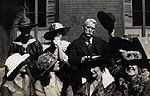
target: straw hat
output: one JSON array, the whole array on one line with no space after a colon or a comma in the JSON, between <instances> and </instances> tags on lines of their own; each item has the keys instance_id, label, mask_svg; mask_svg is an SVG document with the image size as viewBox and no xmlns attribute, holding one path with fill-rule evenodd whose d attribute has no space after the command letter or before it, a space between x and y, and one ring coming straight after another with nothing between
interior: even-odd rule
<instances>
[{"instance_id":1,"label":"straw hat","mask_svg":"<svg viewBox=\"0 0 150 96\"><path fill-rule=\"evenodd\" d=\"M58 33L64 35L69 31L70 27L66 27L64 26L60 23L52 23L49 28L49 31L44 34L44 38L47 40L52 40Z\"/></svg>"},{"instance_id":2,"label":"straw hat","mask_svg":"<svg viewBox=\"0 0 150 96\"><path fill-rule=\"evenodd\" d=\"M6 75L8 76L6 77L10 76L13 71L20 65L21 65L22 62L30 56L29 54L25 54L21 56L19 53L16 53L8 57L5 63L6 68L7 66L8 71Z\"/></svg>"}]
</instances>

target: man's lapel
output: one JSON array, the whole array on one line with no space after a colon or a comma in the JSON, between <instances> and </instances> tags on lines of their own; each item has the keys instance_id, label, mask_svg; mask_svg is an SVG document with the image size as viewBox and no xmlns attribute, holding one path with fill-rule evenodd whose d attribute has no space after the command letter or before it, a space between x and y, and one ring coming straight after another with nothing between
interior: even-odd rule
<instances>
[{"instance_id":1,"label":"man's lapel","mask_svg":"<svg viewBox=\"0 0 150 96\"><path fill-rule=\"evenodd\" d=\"M85 42L83 38L83 37L80 36L79 41L78 43L80 48L84 53L86 55L90 54L89 53L89 51L88 47Z\"/></svg>"}]
</instances>

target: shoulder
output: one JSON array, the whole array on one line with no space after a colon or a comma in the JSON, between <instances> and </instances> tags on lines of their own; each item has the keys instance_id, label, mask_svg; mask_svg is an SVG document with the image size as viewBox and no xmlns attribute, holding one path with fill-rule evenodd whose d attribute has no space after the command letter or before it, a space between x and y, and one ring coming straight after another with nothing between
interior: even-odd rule
<instances>
[{"instance_id":1,"label":"shoulder","mask_svg":"<svg viewBox=\"0 0 150 96\"><path fill-rule=\"evenodd\" d=\"M99 40L104 41L101 37L93 36L93 38Z\"/></svg>"},{"instance_id":2,"label":"shoulder","mask_svg":"<svg viewBox=\"0 0 150 96\"><path fill-rule=\"evenodd\" d=\"M93 38L94 42L101 43L105 43L107 42L100 37L94 36Z\"/></svg>"},{"instance_id":3,"label":"shoulder","mask_svg":"<svg viewBox=\"0 0 150 96\"><path fill-rule=\"evenodd\" d=\"M69 44L72 45L78 45L79 42L81 42L80 38L78 38L74 40Z\"/></svg>"}]
</instances>

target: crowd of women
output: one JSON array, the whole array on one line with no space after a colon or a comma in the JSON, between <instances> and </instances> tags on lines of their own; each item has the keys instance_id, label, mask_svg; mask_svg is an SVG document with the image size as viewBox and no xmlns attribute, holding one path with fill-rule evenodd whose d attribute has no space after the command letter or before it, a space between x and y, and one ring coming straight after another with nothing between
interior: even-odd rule
<instances>
[{"instance_id":1,"label":"crowd of women","mask_svg":"<svg viewBox=\"0 0 150 96\"><path fill-rule=\"evenodd\" d=\"M21 33L10 45L8 57L5 63L5 74L1 86L1 90L2 96L150 96L150 68L149 59L143 48L139 38L132 38L128 36L118 37L114 37L114 24L116 20L112 13L108 13L100 10L97 14L98 19L101 25L108 31L109 37L109 41L107 42L103 40L99 37L94 36L96 28L97 22L95 19L91 18L86 19L82 27L82 32L80 37L71 42L63 40L63 36L69 31L70 27L63 26L63 24L57 22L53 23L49 26L49 31L44 34L44 38L49 41L47 48L43 50L42 44L36 39L30 35L31 29L37 25L30 22L30 19L26 17L21 18L15 26L16 26Z\"/></svg>"}]
</instances>

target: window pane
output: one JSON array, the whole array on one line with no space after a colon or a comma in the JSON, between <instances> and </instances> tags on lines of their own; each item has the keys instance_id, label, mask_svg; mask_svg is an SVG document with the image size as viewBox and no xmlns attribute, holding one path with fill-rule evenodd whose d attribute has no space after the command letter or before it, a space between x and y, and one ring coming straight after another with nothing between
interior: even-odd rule
<instances>
[{"instance_id":1,"label":"window pane","mask_svg":"<svg viewBox=\"0 0 150 96\"><path fill-rule=\"evenodd\" d=\"M57 22L56 21L58 22L58 14L59 16L58 9L59 9L58 6L59 6L58 3L60 1L56 0L38 0L38 27L47 27L47 25L53 22ZM27 3L29 5L27 5L29 9L29 12L28 16L31 20L31 22L35 23L35 0L28 0Z\"/></svg>"},{"instance_id":2,"label":"window pane","mask_svg":"<svg viewBox=\"0 0 150 96\"><path fill-rule=\"evenodd\" d=\"M133 26L142 26L142 0L132 0L132 4L133 16Z\"/></svg>"},{"instance_id":3,"label":"window pane","mask_svg":"<svg viewBox=\"0 0 150 96\"><path fill-rule=\"evenodd\" d=\"M145 3L146 1L145 5L146 13L146 26L150 26L150 0L146 0Z\"/></svg>"},{"instance_id":4,"label":"window pane","mask_svg":"<svg viewBox=\"0 0 150 96\"><path fill-rule=\"evenodd\" d=\"M38 21L39 25L37 26L42 27L46 27L46 0L38 0Z\"/></svg>"},{"instance_id":5,"label":"window pane","mask_svg":"<svg viewBox=\"0 0 150 96\"><path fill-rule=\"evenodd\" d=\"M27 5L29 9L29 16L28 17L30 18L31 22L35 23L35 0L31 0L27 2Z\"/></svg>"}]
</instances>

